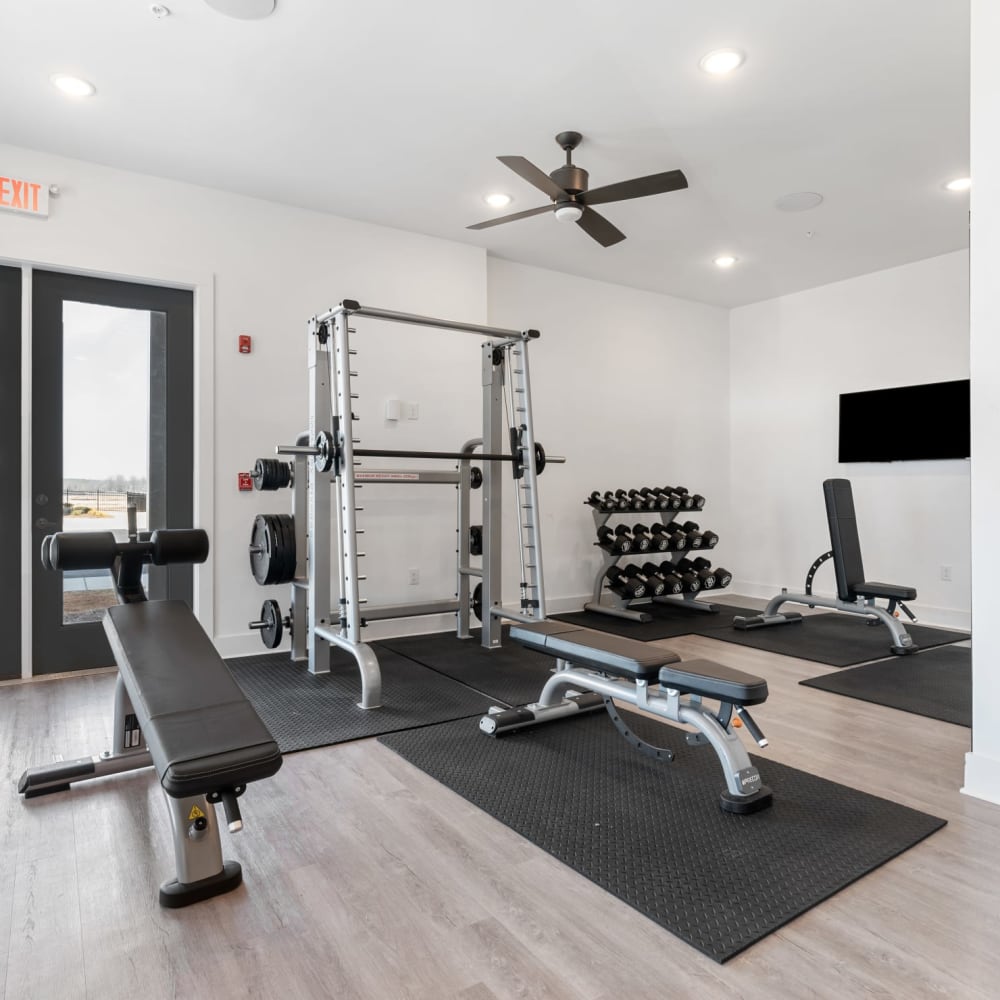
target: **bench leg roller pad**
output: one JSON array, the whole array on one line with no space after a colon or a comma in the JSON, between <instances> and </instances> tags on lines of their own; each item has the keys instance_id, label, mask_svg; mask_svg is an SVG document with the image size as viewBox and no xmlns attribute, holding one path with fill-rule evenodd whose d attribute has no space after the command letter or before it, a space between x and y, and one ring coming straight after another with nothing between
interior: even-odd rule
<instances>
[{"instance_id":1,"label":"bench leg roller pad","mask_svg":"<svg viewBox=\"0 0 1000 1000\"><path fill-rule=\"evenodd\" d=\"M242 871L239 862L228 861L223 864L222 872L190 884L182 883L175 879L162 883L159 893L159 904L166 908L180 908L226 893L238 887L242 882Z\"/></svg>"},{"instance_id":2,"label":"bench leg roller pad","mask_svg":"<svg viewBox=\"0 0 1000 1000\"><path fill-rule=\"evenodd\" d=\"M733 795L729 791L725 791L721 794L720 803L722 809L727 812L739 814L750 814L769 808L772 803L772 793L769 787L762 785L757 791L749 795Z\"/></svg>"}]
</instances>

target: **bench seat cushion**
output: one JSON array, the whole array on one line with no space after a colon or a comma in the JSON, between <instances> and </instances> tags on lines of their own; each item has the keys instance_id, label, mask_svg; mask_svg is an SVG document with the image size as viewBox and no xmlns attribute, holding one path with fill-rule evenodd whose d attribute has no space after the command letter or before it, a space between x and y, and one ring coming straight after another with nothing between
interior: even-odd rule
<instances>
[{"instance_id":1,"label":"bench seat cushion","mask_svg":"<svg viewBox=\"0 0 1000 1000\"><path fill-rule=\"evenodd\" d=\"M740 705L752 705L764 702L768 696L767 682L762 678L709 660L691 660L662 668L659 673L660 685L675 689L682 693L696 694Z\"/></svg>"},{"instance_id":2,"label":"bench seat cushion","mask_svg":"<svg viewBox=\"0 0 1000 1000\"><path fill-rule=\"evenodd\" d=\"M560 622L544 621L530 624L512 624L510 631L511 638L539 651L567 660L574 664L624 678L657 682L660 668L667 664L678 662L681 658L672 651L651 646L643 642Z\"/></svg>"},{"instance_id":3,"label":"bench seat cushion","mask_svg":"<svg viewBox=\"0 0 1000 1000\"><path fill-rule=\"evenodd\" d=\"M911 601L916 599L917 591L913 588L878 582L866 582L852 586L853 593L859 597L890 599L900 601Z\"/></svg>"},{"instance_id":4,"label":"bench seat cushion","mask_svg":"<svg viewBox=\"0 0 1000 1000\"><path fill-rule=\"evenodd\" d=\"M273 738L232 677L222 658L183 600L137 602L109 608L103 624L164 790L173 797L197 796L272 776L281 766L281 754Z\"/></svg>"}]
</instances>

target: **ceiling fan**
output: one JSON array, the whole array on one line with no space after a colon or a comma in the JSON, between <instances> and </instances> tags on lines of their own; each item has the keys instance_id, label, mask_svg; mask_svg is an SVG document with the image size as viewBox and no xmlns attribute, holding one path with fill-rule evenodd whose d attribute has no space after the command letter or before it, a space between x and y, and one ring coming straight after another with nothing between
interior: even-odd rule
<instances>
[{"instance_id":1,"label":"ceiling fan","mask_svg":"<svg viewBox=\"0 0 1000 1000\"><path fill-rule=\"evenodd\" d=\"M566 152L566 163L548 175L522 156L498 156L501 162L548 196L554 204L531 209L468 226L469 230L480 230L552 211L560 221L574 221L591 237L605 247L619 243L627 237L591 206L660 194L687 188L688 182L682 170L674 170L620 182L588 191L588 172L572 163L572 152L580 143L583 137L579 132L568 131L557 134L554 141Z\"/></svg>"}]
</instances>

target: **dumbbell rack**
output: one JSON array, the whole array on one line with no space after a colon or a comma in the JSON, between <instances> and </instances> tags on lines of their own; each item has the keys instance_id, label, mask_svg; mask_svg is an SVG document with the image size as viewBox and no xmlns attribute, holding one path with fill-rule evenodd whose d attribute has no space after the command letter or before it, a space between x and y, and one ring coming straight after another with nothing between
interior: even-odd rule
<instances>
[{"instance_id":1,"label":"dumbbell rack","mask_svg":"<svg viewBox=\"0 0 1000 1000\"><path fill-rule=\"evenodd\" d=\"M698 599L701 592L692 594L688 592L678 595L646 596L631 600L622 597L604 586L607 571L620 560L651 559L654 555L662 561L676 562L690 553L712 552L714 548L704 550L687 548L679 550L641 553L634 551L620 554L609 551L598 543L603 559L595 578L593 600L584 605L585 610L639 622L649 622L653 617L647 612L633 609L637 606L653 604L682 604L685 608L710 613L719 613L719 606ZM595 524L595 533L613 517L630 518L650 514L666 525L671 524L679 513L688 516L697 512L693 510L653 510L635 509L603 511L591 508Z\"/></svg>"}]
</instances>

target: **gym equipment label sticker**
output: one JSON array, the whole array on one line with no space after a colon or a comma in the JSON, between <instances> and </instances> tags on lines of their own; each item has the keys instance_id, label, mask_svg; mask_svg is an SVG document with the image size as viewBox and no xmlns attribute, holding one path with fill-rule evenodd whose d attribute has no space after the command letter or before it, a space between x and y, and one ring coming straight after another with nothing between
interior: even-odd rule
<instances>
[{"instance_id":1,"label":"gym equipment label sticker","mask_svg":"<svg viewBox=\"0 0 1000 1000\"><path fill-rule=\"evenodd\" d=\"M49 217L49 185L9 176L0 175L0 209L42 217Z\"/></svg>"},{"instance_id":2,"label":"gym equipment label sticker","mask_svg":"<svg viewBox=\"0 0 1000 1000\"><path fill-rule=\"evenodd\" d=\"M200 818L204 818L204 814L202 810L196 805L191 808L189 813L188 820L193 821Z\"/></svg>"}]
</instances>

